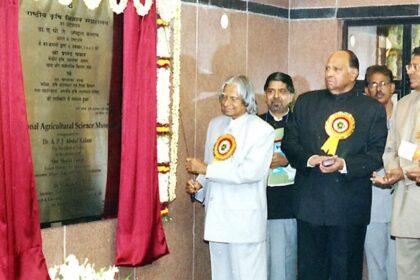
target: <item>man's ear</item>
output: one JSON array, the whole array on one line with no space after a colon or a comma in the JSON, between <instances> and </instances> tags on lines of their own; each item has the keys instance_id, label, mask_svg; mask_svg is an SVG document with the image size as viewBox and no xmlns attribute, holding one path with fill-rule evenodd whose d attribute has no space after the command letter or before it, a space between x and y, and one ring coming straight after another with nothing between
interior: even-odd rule
<instances>
[{"instance_id":1,"label":"man's ear","mask_svg":"<svg viewBox=\"0 0 420 280\"><path fill-rule=\"evenodd\" d=\"M369 95L368 87L365 86L364 89L364 93L365 95Z\"/></svg>"},{"instance_id":2,"label":"man's ear","mask_svg":"<svg viewBox=\"0 0 420 280\"><path fill-rule=\"evenodd\" d=\"M395 87L396 87L394 82L392 82L391 85L391 90L392 94L395 93Z\"/></svg>"},{"instance_id":3,"label":"man's ear","mask_svg":"<svg viewBox=\"0 0 420 280\"><path fill-rule=\"evenodd\" d=\"M350 68L350 74L352 77L354 81L356 81L359 74L359 71L358 70L354 68Z\"/></svg>"}]
</instances>

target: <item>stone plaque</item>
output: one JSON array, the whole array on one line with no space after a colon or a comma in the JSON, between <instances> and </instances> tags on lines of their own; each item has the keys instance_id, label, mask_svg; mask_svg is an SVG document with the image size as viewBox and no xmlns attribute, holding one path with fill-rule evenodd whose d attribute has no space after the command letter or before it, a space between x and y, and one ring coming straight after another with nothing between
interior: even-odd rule
<instances>
[{"instance_id":1,"label":"stone plaque","mask_svg":"<svg viewBox=\"0 0 420 280\"><path fill-rule=\"evenodd\" d=\"M97 216L101 215L104 203L107 169L109 96L112 52L113 16L107 1L102 0L99 7L94 10L88 9L83 1L75 0L68 6L63 6L56 0L20 0L20 41L28 119L41 223L49 223Z\"/></svg>"}]
</instances>

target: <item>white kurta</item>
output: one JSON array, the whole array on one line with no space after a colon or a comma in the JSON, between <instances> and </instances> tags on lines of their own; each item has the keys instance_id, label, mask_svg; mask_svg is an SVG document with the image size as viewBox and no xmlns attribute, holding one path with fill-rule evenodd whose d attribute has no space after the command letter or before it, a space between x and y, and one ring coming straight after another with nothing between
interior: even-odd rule
<instances>
[{"instance_id":1,"label":"white kurta","mask_svg":"<svg viewBox=\"0 0 420 280\"><path fill-rule=\"evenodd\" d=\"M205 149L205 161L208 165L206 176L200 175L197 179L203 187L201 193L205 196L204 201L206 213L204 239L212 242L245 243L260 242L265 240L266 236L267 207L266 202L266 185L269 168L273 152L274 132L272 127L255 115L245 114L234 120L229 117L221 116L211 120L207 134ZM233 156L223 161L214 161L213 148L216 141L222 134L230 134L235 138L237 146Z\"/></svg>"}]
</instances>

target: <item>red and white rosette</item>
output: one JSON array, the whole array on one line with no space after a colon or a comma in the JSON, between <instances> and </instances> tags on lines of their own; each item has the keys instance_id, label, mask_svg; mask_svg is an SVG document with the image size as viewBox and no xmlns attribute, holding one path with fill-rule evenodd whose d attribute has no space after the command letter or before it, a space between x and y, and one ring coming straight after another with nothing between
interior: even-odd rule
<instances>
[{"instance_id":1,"label":"red and white rosette","mask_svg":"<svg viewBox=\"0 0 420 280\"><path fill-rule=\"evenodd\" d=\"M234 137L230 134L224 134L219 137L216 141L213 148L214 160L217 161L223 161L227 159L233 155L236 149L236 141Z\"/></svg>"},{"instance_id":2,"label":"red and white rosette","mask_svg":"<svg viewBox=\"0 0 420 280\"><path fill-rule=\"evenodd\" d=\"M329 116L325 124L325 129L329 137L320 149L330 155L335 155L340 140L346 139L354 132L355 126L355 120L353 116L349 113L340 111Z\"/></svg>"}]
</instances>

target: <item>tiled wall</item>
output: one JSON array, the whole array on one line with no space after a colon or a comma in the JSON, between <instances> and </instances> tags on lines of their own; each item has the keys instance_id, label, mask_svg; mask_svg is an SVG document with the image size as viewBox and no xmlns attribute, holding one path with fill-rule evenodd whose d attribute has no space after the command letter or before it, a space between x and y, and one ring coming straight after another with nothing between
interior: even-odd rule
<instances>
[{"instance_id":1,"label":"tiled wall","mask_svg":"<svg viewBox=\"0 0 420 280\"><path fill-rule=\"evenodd\" d=\"M331 19L323 20L298 20L290 22L290 34L296 34L296 36L290 36L290 43L289 57L290 65L288 70L293 79L298 94L310 90L319 89L324 87L324 65L330 53L341 48L341 24L337 20Z\"/></svg>"},{"instance_id":2,"label":"tiled wall","mask_svg":"<svg viewBox=\"0 0 420 280\"><path fill-rule=\"evenodd\" d=\"M275 6L282 7L289 7L289 0L251 0L248 2L252 2L264 4ZM243 0L241 1L245 1L247 0Z\"/></svg>"},{"instance_id":3,"label":"tiled wall","mask_svg":"<svg viewBox=\"0 0 420 280\"><path fill-rule=\"evenodd\" d=\"M182 164L187 156L203 157L203 149L207 126L210 119L220 114L220 110L217 97L220 91L220 86L224 79L235 74L247 74L252 80L258 93L262 93L263 84L267 75L274 71L286 71L288 66L287 56L288 42L288 23L286 19L270 16L260 15L232 9L216 8L210 5L197 5L193 3L184 3L182 11L182 43L181 66L181 117L180 146L184 152L179 154L180 166L178 176L179 187L177 200L187 196L183 192L183 186L192 176L185 173ZM190 275L180 279L210 279L208 251L207 244L202 241L203 210L201 206L195 205L195 209L190 208L190 215L195 218L196 238L195 246L198 250L195 255L194 264L194 278ZM220 18L225 14L229 20L228 28L223 29L220 24ZM263 104L262 94L258 101ZM192 204L187 200L188 205Z\"/></svg>"},{"instance_id":4,"label":"tiled wall","mask_svg":"<svg viewBox=\"0 0 420 280\"><path fill-rule=\"evenodd\" d=\"M207 244L202 240L203 232L203 208L197 204L192 203L184 191L185 182L193 176L186 173L183 166L186 157L193 156L202 157L207 125L211 118L220 114L217 97L222 81L228 76L235 74L247 74L254 83L260 111L266 110L262 96L263 84L267 75L274 71L288 72L293 78L298 93L305 91L324 87L323 76L324 64L329 54L341 47L342 18L360 15L368 16L372 13L379 11L376 15L401 12L419 14L418 1L394 0L249 0L184 0L182 7L181 101L181 113L177 199L169 206L173 220L164 224L169 247L171 253L152 264L137 269L123 268L121 276L131 274L133 279L170 279L179 280L198 279L203 280L210 279L209 257ZM113 264L116 220L103 221L42 230L44 251L49 265L60 263L65 254L75 254L81 259L87 257L98 267ZM221 29L220 18L225 13L230 21L227 29ZM385 5L405 5L400 9L383 7Z\"/></svg>"},{"instance_id":5,"label":"tiled wall","mask_svg":"<svg viewBox=\"0 0 420 280\"><path fill-rule=\"evenodd\" d=\"M311 1L305 0L290 0L290 8L313 7L346 7L369 6L380 6L384 5L403 4L418 4L418 1L408 0L351 0L309 0Z\"/></svg>"}]
</instances>

